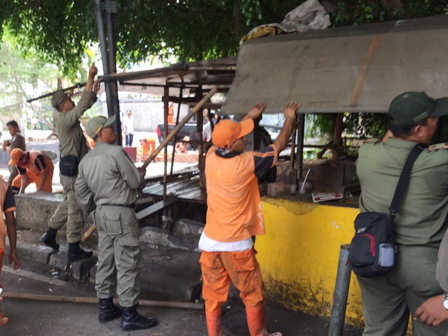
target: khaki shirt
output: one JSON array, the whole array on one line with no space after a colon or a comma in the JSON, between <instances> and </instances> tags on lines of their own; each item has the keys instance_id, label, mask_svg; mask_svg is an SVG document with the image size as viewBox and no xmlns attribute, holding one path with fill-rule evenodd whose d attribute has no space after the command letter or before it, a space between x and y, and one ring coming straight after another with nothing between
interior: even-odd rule
<instances>
[{"instance_id":1,"label":"khaki shirt","mask_svg":"<svg viewBox=\"0 0 448 336\"><path fill-rule=\"evenodd\" d=\"M89 213L93 211L96 206L108 204L130 205L136 202L137 196L137 189L144 186L144 177L130 160L122 147L108 144L96 141L94 149L87 154L80 163L78 175L75 185L75 190L78 202L84 213Z\"/></svg>"},{"instance_id":2,"label":"khaki shirt","mask_svg":"<svg viewBox=\"0 0 448 336\"><path fill-rule=\"evenodd\" d=\"M23 136L19 133L17 133L12 139L10 143L10 151L14 150L12 149L18 148L24 151L26 151L26 142L24 136Z\"/></svg>"},{"instance_id":3,"label":"khaki shirt","mask_svg":"<svg viewBox=\"0 0 448 336\"><path fill-rule=\"evenodd\" d=\"M56 126L58 131L59 141L59 146L61 157L64 157L70 155L78 157L79 150L81 153L79 159L81 160L88 151L86 142L83 136L83 132L80 126L79 118L94 104L97 98L93 92L83 91L81 98L77 106L71 110L65 113L59 112ZM81 145L81 151L80 150Z\"/></svg>"},{"instance_id":4,"label":"khaki shirt","mask_svg":"<svg viewBox=\"0 0 448 336\"><path fill-rule=\"evenodd\" d=\"M430 152L425 149L419 156L413 166L409 187L394 224L395 238L397 243L405 245L431 245L438 246L443 237L448 226L448 151L444 150ZM357 163L357 174L360 180L361 188L360 208L361 212L377 212L388 213L389 208L403 167L408 156L417 143L415 142L390 138L384 143L365 144L361 146Z\"/></svg>"}]
</instances>

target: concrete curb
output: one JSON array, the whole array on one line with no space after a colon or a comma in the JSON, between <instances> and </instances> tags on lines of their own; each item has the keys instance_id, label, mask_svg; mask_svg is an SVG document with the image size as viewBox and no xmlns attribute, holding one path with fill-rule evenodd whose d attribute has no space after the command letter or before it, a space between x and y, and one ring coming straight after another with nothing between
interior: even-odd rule
<instances>
[{"instance_id":1,"label":"concrete curb","mask_svg":"<svg viewBox=\"0 0 448 336\"><path fill-rule=\"evenodd\" d=\"M35 244L17 241L17 254L19 259L23 259L29 261L41 264L47 265L49 262L52 254L58 252L48 247L41 244ZM9 251L9 241L7 240L6 246L6 250ZM5 253L5 259L7 256Z\"/></svg>"}]
</instances>

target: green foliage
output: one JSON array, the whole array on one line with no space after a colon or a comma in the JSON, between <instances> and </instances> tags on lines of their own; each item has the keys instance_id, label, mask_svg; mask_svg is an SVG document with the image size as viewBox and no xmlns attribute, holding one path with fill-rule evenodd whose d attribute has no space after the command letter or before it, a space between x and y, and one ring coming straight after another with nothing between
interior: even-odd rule
<instances>
[{"instance_id":1,"label":"green foliage","mask_svg":"<svg viewBox=\"0 0 448 336\"><path fill-rule=\"evenodd\" d=\"M132 64L146 60L155 55L163 59L169 56L177 56L180 61L196 60L235 56L238 51L240 38L254 27L267 22L280 22L286 13L305 0L170 0L163 1L147 0L118 0L118 10L115 23L118 59L121 67L130 67ZM18 38L21 51L28 55L32 54L57 65L65 75L73 79L78 75L78 67L86 49L93 43L98 41L93 0L0 0L0 26L5 26Z\"/></svg>"},{"instance_id":2,"label":"green foliage","mask_svg":"<svg viewBox=\"0 0 448 336\"><path fill-rule=\"evenodd\" d=\"M446 0L357 0L330 0L329 2L333 4L335 8L330 14L334 27L380 22L403 19L415 18L438 15L448 14L448 4Z\"/></svg>"},{"instance_id":3,"label":"green foliage","mask_svg":"<svg viewBox=\"0 0 448 336\"><path fill-rule=\"evenodd\" d=\"M51 90L56 88L56 82L59 72L55 66L47 63L44 60L33 57L23 58L22 54L17 48L17 41L12 38L6 31L0 45L0 97L1 115L7 119L14 118L22 120L26 120L28 115L28 119L31 120L31 116L39 118L41 122L45 123L48 128L52 128L53 110L48 102L38 102L32 105L25 103L30 98L29 93L43 86L47 87Z\"/></svg>"},{"instance_id":4,"label":"green foliage","mask_svg":"<svg viewBox=\"0 0 448 336\"><path fill-rule=\"evenodd\" d=\"M258 25L275 22L281 22L286 14L306 0L117 0L118 10L115 22L118 60L121 67L129 67L136 63L156 57L163 59L174 56L180 61L187 61L235 56L237 54L241 37ZM93 0L0 0L0 37L6 27L17 39L17 48L28 57L41 59L57 65L64 75L72 79L86 76L79 66L83 57L90 46L98 41ZM391 20L448 14L448 2L444 0L325 0L326 7L334 6L330 14L334 27L387 21ZM376 135L380 133L384 120L375 115L350 115L345 118L347 128L357 133ZM326 115L309 116L313 122L311 133L319 131L323 134L332 134L333 119ZM90 58L96 55L88 54Z\"/></svg>"}]
</instances>

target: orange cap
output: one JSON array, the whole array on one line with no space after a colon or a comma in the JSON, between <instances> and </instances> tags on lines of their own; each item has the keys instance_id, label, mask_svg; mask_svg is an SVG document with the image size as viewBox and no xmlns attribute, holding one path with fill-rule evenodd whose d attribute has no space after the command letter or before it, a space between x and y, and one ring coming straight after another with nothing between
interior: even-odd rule
<instances>
[{"instance_id":1,"label":"orange cap","mask_svg":"<svg viewBox=\"0 0 448 336\"><path fill-rule=\"evenodd\" d=\"M13 148L15 149L11 150L10 155L9 165L12 166L16 166L21 158L23 157L24 153L25 152L18 148Z\"/></svg>"},{"instance_id":2,"label":"orange cap","mask_svg":"<svg viewBox=\"0 0 448 336\"><path fill-rule=\"evenodd\" d=\"M223 120L216 125L212 134L212 141L215 146L223 148L231 145L238 139L243 137L250 133L254 129L254 124L253 120L249 118L238 123L228 119Z\"/></svg>"}]
</instances>

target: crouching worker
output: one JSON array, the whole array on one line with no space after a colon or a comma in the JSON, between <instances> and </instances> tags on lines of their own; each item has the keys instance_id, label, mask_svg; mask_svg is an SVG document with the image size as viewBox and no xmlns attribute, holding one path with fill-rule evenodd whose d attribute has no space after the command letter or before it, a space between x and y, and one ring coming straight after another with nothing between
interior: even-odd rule
<instances>
[{"instance_id":1,"label":"crouching worker","mask_svg":"<svg viewBox=\"0 0 448 336\"><path fill-rule=\"evenodd\" d=\"M9 166L16 166L19 174L13 181L12 184L13 191L17 191L21 194L24 193L28 185L35 182L37 191L41 191L52 192L52 185L54 166L51 160L45 154L37 150L23 151L17 147L10 152L10 157Z\"/></svg>"},{"instance_id":2,"label":"crouching worker","mask_svg":"<svg viewBox=\"0 0 448 336\"><path fill-rule=\"evenodd\" d=\"M261 203L257 177L264 174L275 165L278 153L284 149L292 132L295 121L296 110L301 106L297 103L289 103L284 110L285 122L282 130L274 144L258 151L244 152L246 145L246 137L254 128L254 119L258 119L267 104L256 104L239 124L230 120L224 120L217 124L212 134L213 147L207 152L205 173L208 201L206 225L200 239L199 248L203 251L200 259L203 282L203 296L205 301L207 326L209 336L221 336L221 307L227 300L230 281L239 289L241 298L246 306L247 320L251 336L281 336L280 332L271 334L266 331L265 304L262 291L263 285L259 265L256 259L252 236L265 234Z\"/></svg>"},{"instance_id":3,"label":"crouching worker","mask_svg":"<svg viewBox=\"0 0 448 336\"><path fill-rule=\"evenodd\" d=\"M95 286L100 303L99 322L107 322L122 316L121 328L126 331L152 328L158 324L155 318L146 318L137 313L139 290L139 278L142 266L139 225L135 214L134 207L137 197L137 189L144 186L145 169L137 169L127 156L122 147L114 145L116 138L114 126L115 115L109 119L99 116L91 119L86 126L87 134L96 141L94 149L87 154L80 163L78 175L75 185L75 191L78 203L85 214L93 212L94 221L98 230L99 243L98 267ZM116 289L121 308L114 305L112 300Z\"/></svg>"}]
</instances>

